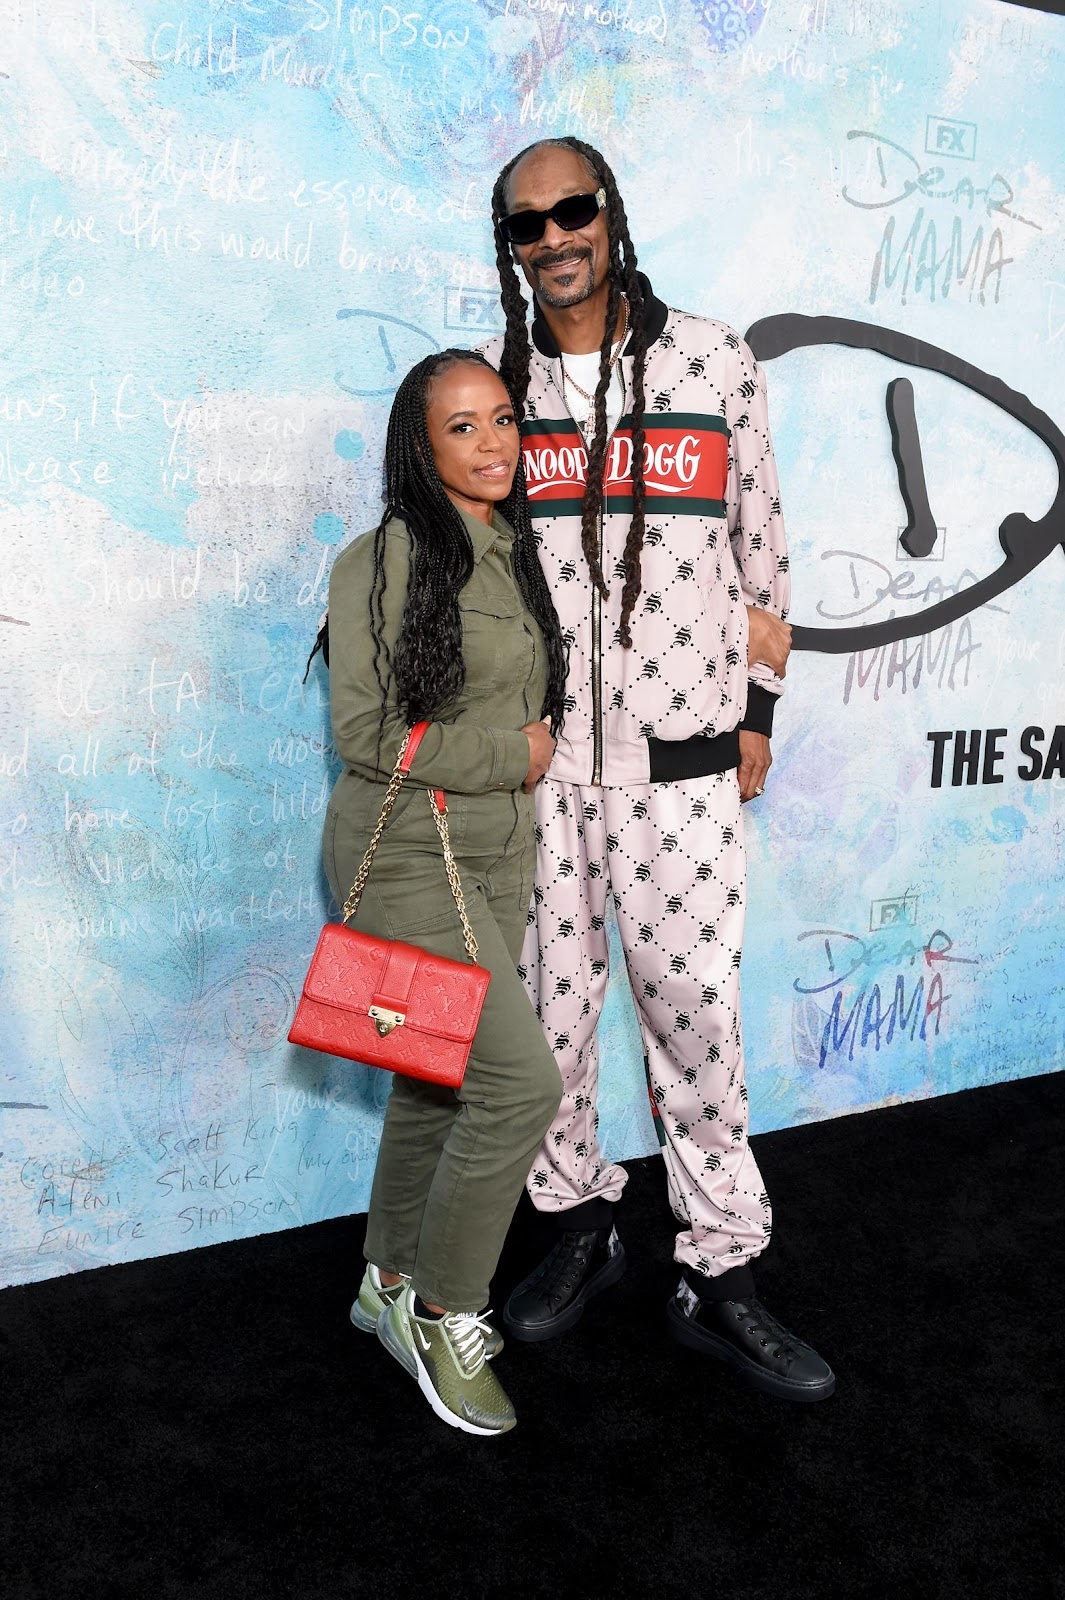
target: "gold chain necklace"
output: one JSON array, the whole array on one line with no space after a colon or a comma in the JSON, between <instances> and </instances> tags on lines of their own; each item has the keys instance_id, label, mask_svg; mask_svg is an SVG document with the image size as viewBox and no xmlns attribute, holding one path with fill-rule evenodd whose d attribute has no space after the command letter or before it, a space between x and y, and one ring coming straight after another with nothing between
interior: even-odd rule
<instances>
[{"instance_id":1,"label":"gold chain necklace","mask_svg":"<svg viewBox=\"0 0 1065 1600\"><path fill-rule=\"evenodd\" d=\"M608 364L608 374L612 374L623 349L628 328L628 297L622 294L622 322L621 331L615 345ZM594 416L594 394L589 394L566 370L564 362L560 354L560 362L565 386L572 387L589 405L589 416Z\"/></svg>"}]
</instances>

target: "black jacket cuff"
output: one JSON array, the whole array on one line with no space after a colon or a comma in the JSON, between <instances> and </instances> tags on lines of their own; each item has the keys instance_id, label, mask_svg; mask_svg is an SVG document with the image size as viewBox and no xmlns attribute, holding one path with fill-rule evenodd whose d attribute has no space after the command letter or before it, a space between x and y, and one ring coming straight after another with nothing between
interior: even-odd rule
<instances>
[{"instance_id":1,"label":"black jacket cuff","mask_svg":"<svg viewBox=\"0 0 1065 1600\"><path fill-rule=\"evenodd\" d=\"M774 711L778 697L751 680L748 686L748 700L746 712L739 724L739 730L755 732L768 737L772 737Z\"/></svg>"}]
</instances>

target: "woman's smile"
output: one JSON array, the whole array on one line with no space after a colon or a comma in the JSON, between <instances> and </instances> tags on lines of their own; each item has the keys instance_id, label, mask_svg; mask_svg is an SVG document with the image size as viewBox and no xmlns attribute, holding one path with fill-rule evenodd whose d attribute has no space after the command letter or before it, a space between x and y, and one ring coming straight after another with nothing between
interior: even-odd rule
<instances>
[{"instance_id":1,"label":"woman's smile","mask_svg":"<svg viewBox=\"0 0 1065 1600\"><path fill-rule=\"evenodd\" d=\"M520 447L519 431L507 389L492 369L469 361L454 364L433 380L429 393L426 416L434 463L444 490L458 508L490 524L493 507L510 495Z\"/></svg>"}]
</instances>

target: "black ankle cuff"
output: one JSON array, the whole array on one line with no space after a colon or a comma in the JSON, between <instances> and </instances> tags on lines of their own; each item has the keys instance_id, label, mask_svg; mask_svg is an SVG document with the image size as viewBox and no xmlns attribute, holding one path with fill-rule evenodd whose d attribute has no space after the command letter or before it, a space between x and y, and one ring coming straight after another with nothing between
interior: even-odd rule
<instances>
[{"instance_id":1,"label":"black ankle cuff","mask_svg":"<svg viewBox=\"0 0 1065 1600\"><path fill-rule=\"evenodd\" d=\"M704 1276L688 1265L684 1265L681 1276L700 1300L709 1301L742 1300L753 1298L755 1292L754 1277L750 1267L745 1264L734 1267L715 1277Z\"/></svg>"},{"instance_id":2,"label":"black ankle cuff","mask_svg":"<svg viewBox=\"0 0 1065 1600\"><path fill-rule=\"evenodd\" d=\"M574 1231L589 1232L595 1230L609 1229L612 1224L614 1208L613 1202L601 1197L593 1197L569 1209L551 1214L552 1222L558 1231Z\"/></svg>"},{"instance_id":3,"label":"black ankle cuff","mask_svg":"<svg viewBox=\"0 0 1065 1600\"><path fill-rule=\"evenodd\" d=\"M426 1305L419 1295L415 1294L413 1305L414 1315L420 1319L429 1320L439 1320L443 1314L432 1310Z\"/></svg>"}]
</instances>

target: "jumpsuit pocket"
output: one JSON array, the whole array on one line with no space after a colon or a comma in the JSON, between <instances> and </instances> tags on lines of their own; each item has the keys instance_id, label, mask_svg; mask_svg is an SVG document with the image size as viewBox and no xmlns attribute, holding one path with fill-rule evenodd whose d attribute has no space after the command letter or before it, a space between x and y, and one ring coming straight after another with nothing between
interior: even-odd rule
<instances>
[{"instance_id":1,"label":"jumpsuit pocket","mask_svg":"<svg viewBox=\"0 0 1065 1600\"><path fill-rule=\"evenodd\" d=\"M417 944L421 934L452 929L457 942L455 959L461 959L462 940L461 923L446 873L442 850L437 840L435 849L431 846L394 852L380 849L367 885L367 896L371 895L376 914L388 927L388 936ZM477 884L459 862L460 877L466 899L476 899Z\"/></svg>"},{"instance_id":2,"label":"jumpsuit pocket","mask_svg":"<svg viewBox=\"0 0 1065 1600\"><path fill-rule=\"evenodd\" d=\"M463 654L466 671L464 698L474 702L496 695L519 680L517 669L523 643L522 610L517 597L479 597L460 606L463 638Z\"/></svg>"}]
</instances>

